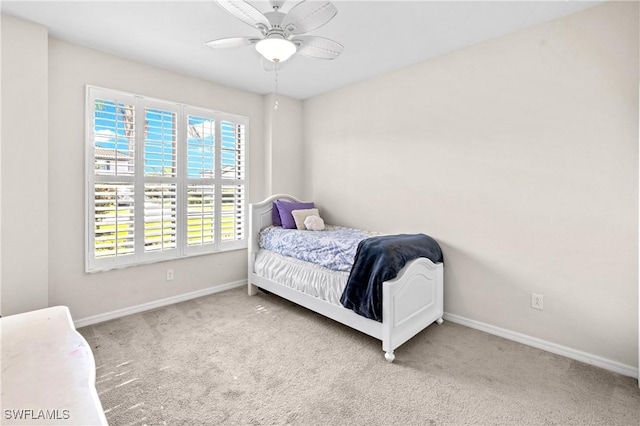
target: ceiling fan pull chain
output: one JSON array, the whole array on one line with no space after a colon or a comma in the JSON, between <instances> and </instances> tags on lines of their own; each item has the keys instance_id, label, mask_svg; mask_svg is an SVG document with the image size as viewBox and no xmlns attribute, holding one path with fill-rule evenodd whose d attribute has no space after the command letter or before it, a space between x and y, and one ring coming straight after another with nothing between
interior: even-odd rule
<instances>
[{"instance_id":1,"label":"ceiling fan pull chain","mask_svg":"<svg viewBox=\"0 0 640 426\"><path fill-rule=\"evenodd\" d=\"M278 86L278 72L276 69L275 76L275 97L276 97L274 106L274 110L278 110L279 103Z\"/></svg>"}]
</instances>

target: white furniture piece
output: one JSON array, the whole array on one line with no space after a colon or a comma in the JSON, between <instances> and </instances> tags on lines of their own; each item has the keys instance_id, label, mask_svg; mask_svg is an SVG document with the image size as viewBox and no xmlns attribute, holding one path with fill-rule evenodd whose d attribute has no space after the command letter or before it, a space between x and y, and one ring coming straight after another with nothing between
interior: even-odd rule
<instances>
[{"instance_id":1,"label":"white furniture piece","mask_svg":"<svg viewBox=\"0 0 640 426\"><path fill-rule=\"evenodd\" d=\"M58 306L0 318L2 384L0 402L1 425L108 425L95 386L95 361L91 350L85 339L76 331L68 307Z\"/></svg>"},{"instance_id":2,"label":"white furniture piece","mask_svg":"<svg viewBox=\"0 0 640 426\"><path fill-rule=\"evenodd\" d=\"M443 267L441 263L436 264L426 258L421 258L408 262L395 279L383 283L383 322L378 322L359 315L353 311L320 299L256 274L254 264L259 248L259 234L262 229L272 225L272 209L274 200L301 201L290 195L281 194L272 196L261 202L250 204L248 261L248 295L255 295L259 287L378 339L382 341L382 347L387 361L391 362L395 359L394 350L434 322L442 324L443 308Z\"/></svg>"}]
</instances>

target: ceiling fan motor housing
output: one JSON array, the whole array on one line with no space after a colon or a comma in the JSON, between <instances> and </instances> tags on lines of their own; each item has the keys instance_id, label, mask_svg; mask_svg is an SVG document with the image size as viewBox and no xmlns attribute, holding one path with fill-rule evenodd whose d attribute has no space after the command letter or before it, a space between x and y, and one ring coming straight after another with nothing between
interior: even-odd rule
<instances>
[{"instance_id":1,"label":"ceiling fan motor housing","mask_svg":"<svg viewBox=\"0 0 640 426\"><path fill-rule=\"evenodd\" d=\"M271 28L267 30L266 34L264 34L267 38L274 34L281 35L283 39L288 37L285 32L281 27L281 23L283 19L286 15L283 13L277 11L265 13L265 16L269 21Z\"/></svg>"}]
</instances>

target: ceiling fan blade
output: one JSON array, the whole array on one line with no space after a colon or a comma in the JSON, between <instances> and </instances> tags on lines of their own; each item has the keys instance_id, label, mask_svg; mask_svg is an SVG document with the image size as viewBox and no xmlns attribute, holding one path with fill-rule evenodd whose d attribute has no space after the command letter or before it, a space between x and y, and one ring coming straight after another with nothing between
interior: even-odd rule
<instances>
[{"instance_id":1,"label":"ceiling fan blade","mask_svg":"<svg viewBox=\"0 0 640 426\"><path fill-rule=\"evenodd\" d=\"M256 43L261 40L260 38L246 37L233 37L231 38L226 38L214 40L204 43L208 46L212 48L229 48L242 47L252 45Z\"/></svg>"},{"instance_id":2,"label":"ceiling fan blade","mask_svg":"<svg viewBox=\"0 0 640 426\"><path fill-rule=\"evenodd\" d=\"M294 38L291 40L297 47L297 52L305 56L317 59L333 60L343 52L344 48L341 44L326 38L315 36L300 36Z\"/></svg>"},{"instance_id":3,"label":"ceiling fan blade","mask_svg":"<svg viewBox=\"0 0 640 426\"><path fill-rule=\"evenodd\" d=\"M285 62L273 62L268 60L263 57L261 58L263 68L265 71L270 72L280 71L284 66Z\"/></svg>"},{"instance_id":4,"label":"ceiling fan blade","mask_svg":"<svg viewBox=\"0 0 640 426\"><path fill-rule=\"evenodd\" d=\"M338 12L337 8L329 1L305 1L303 0L292 8L283 19L281 26L288 34L296 35L308 32L318 28L329 22Z\"/></svg>"},{"instance_id":5,"label":"ceiling fan blade","mask_svg":"<svg viewBox=\"0 0 640 426\"><path fill-rule=\"evenodd\" d=\"M267 18L261 12L251 5L242 0L216 0L219 5L234 16L249 25L258 29L265 34L269 28L270 24Z\"/></svg>"}]
</instances>

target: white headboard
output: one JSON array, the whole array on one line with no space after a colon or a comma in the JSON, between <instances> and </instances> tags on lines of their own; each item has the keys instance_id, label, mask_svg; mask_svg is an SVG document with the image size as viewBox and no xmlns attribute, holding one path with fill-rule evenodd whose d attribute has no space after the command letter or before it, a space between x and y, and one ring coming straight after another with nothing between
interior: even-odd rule
<instances>
[{"instance_id":1,"label":"white headboard","mask_svg":"<svg viewBox=\"0 0 640 426\"><path fill-rule=\"evenodd\" d=\"M251 203L249 210L249 243L248 247L249 259L250 265L254 254L259 250L259 241L258 236L260 231L266 227L272 225L272 214L273 202L276 200L284 200L294 202L299 202L301 201L292 195L284 194L277 194L271 196L259 203Z\"/></svg>"}]
</instances>

